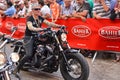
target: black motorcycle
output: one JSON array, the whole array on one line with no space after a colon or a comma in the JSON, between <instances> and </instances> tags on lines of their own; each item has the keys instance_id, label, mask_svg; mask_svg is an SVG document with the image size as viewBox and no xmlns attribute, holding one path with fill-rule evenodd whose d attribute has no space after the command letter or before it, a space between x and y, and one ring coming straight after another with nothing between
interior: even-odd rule
<instances>
[{"instance_id":1,"label":"black motorcycle","mask_svg":"<svg viewBox=\"0 0 120 80\"><path fill-rule=\"evenodd\" d=\"M89 67L87 62L85 58L81 55L80 50L74 49L72 49L69 45L67 41L67 32L65 27L62 27L58 29L60 30L55 31L50 28L46 28L39 33L41 34L36 34L35 38L34 49L34 54L32 58L26 63L25 64L23 67L24 70L33 70L42 71L50 73L58 71L60 65L60 70L62 75L65 80L87 80L89 76ZM18 40L20 41L17 41L13 44L15 48L14 47L14 52L19 53L19 54L21 57L22 58L25 54L24 45L23 40Z\"/></svg>"}]
</instances>

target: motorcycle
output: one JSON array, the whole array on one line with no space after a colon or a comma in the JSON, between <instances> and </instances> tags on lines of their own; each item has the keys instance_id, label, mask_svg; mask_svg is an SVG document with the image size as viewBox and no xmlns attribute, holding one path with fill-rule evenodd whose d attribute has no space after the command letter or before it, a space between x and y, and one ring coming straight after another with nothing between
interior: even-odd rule
<instances>
[{"instance_id":1,"label":"motorcycle","mask_svg":"<svg viewBox=\"0 0 120 80\"><path fill-rule=\"evenodd\" d=\"M22 69L25 70L30 71L28 70L42 71L46 72L51 73L58 71L60 65L60 70L62 75L65 80L87 80L89 76L89 66L86 60L80 52L80 50L76 49L72 49L69 45L67 41L67 31L65 27L63 26L61 26L57 31L53 30L50 28L46 28L40 31L40 35L39 33L34 33L36 34L35 38L34 47L34 54L32 58L27 62L25 64ZM14 46L14 51L15 53L19 53L21 59L25 54L24 44L23 40L18 40L13 44Z\"/></svg>"},{"instance_id":2,"label":"motorcycle","mask_svg":"<svg viewBox=\"0 0 120 80\"><path fill-rule=\"evenodd\" d=\"M12 72L14 69L16 65L16 64L19 60L19 55L16 53L12 53L9 55L7 54L6 49L6 44L11 43L13 41L12 38L12 37L17 29L16 27L15 27L10 30L12 30L12 34L8 37L10 38L7 38L3 36L1 38L1 42L2 42L0 46L0 80L13 80L14 77L14 80L15 80L16 77L18 79L16 80L20 80L20 79L19 75L15 74L17 75L12 76Z\"/></svg>"}]
</instances>

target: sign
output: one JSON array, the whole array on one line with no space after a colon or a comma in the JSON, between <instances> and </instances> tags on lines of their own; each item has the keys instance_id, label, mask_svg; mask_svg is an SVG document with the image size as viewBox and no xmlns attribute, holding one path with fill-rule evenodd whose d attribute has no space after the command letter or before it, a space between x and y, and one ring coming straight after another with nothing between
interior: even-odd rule
<instances>
[{"instance_id":1,"label":"sign","mask_svg":"<svg viewBox=\"0 0 120 80\"><path fill-rule=\"evenodd\" d=\"M67 27L68 33L68 41L71 47L76 48L80 48L94 50L107 50L116 51L120 51L120 20L110 21L112 20L106 19L102 19L98 20L94 19L87 19L87 21L86 22L82 22L81 19L69 19L65 20L59 19L56 23L63 25L65 25ZM14 38L16 38L20 39L24 37L24 34L26 26L25 27L26 23L26 19L25 18L15 19L9 18L5 18L7 19L0 19L0 31L4 33L10 34L10 31L11 27L15 26L19 28L18 29L14 36ZM46 27L46 25L44 24L41 26Z\"/></svg>"}]
</instances>

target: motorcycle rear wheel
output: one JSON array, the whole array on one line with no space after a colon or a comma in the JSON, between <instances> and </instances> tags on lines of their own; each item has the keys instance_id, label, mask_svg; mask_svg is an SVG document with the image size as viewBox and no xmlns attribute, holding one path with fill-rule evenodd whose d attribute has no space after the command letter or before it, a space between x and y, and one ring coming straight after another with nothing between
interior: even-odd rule
<instances>
[{"instance_id":1,"label":"motorcycle rear wheel","mask_svg":"<svg viewBox=\"0 0 120 80\"><path fill-rule=\"evenodd\" d=\"M60 70L62 75L65 80L88 80L89 74L89 67L87 62L82 54L78 53L67 53L66 55L67 61L69 65L70 69L69 71L69 68L66 66L65 61L66 60L62 59L60 65Z\"/></svg>"}]
</instances>

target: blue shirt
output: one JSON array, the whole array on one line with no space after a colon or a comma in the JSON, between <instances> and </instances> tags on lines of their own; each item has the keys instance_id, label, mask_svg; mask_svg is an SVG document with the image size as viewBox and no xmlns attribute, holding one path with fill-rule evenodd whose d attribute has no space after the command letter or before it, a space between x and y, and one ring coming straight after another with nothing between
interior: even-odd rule
<instances>
[{"instance_id":1,"label":"blue shirt","mask_svg":"<svg viewBox=\"0 0 120 80\"><path fill-rule=\"evenodd\" d=\"M60 5L64 4L63 3L63 0L56 0L56 2Z\"/></svg>"},{"instance_id":2,"label":"blue shirt","mask_svg":"<svg viewBox=\"0 0 120 80\"><path fill-rule=\"evenodd\" d=\"M63 15L71 15L73 13L74 9L72 5L68 8L65 7L65 4L62 4L64 5L60 5L62 6L61 13Z\"/></svg>"},{"instance_id":3,"label":"blue shirt","mask_svg":"<svg viewBox=\"0 0 120 80\"><path fill-rule=\"evenodd\" d=\"M110 10L113 10L117 2L117 0L111 0L110 3Z\"/></svg>"},{"instance_id":4,"label":"blue shirt","mask_svg":"<svg viewBox=\"0 0 120 80\"><path fill-rule=\"evenodd\" d=\"M4 10L4 13L5 15L10 16L14 15L16 12L16 10L14 6L9 7L5 12Z\"/></svg>"}]
</instances>

